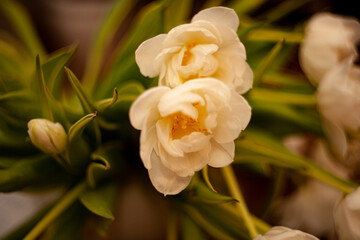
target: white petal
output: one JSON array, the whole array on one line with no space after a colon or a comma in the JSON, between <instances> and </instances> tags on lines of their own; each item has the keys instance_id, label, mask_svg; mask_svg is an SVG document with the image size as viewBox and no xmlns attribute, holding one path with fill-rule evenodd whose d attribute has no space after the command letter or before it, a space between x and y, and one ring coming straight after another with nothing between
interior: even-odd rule
<instances>
[{"instance_id":1,"label":"white petal","mask_svg":"<svg viewBox=\"0 0 360 240\"><path fill-rule=\"evenodd\" d=\"M192 176L186 177L181 177L176 174L164 166L163 165L158 157L155 152L152 152L151 157L151 163L152 167L149 171L149 176L152 183L155 188L161 193L165 195L173 195L177 194L186 188L190 182Z\"/></svg>"},{"instance_id":2,"label":"white petal","mask_svg":"<svg viewBox=\"0 0 360 240\"><path fill-rule=\"evenodd\" d=\"M233 159L234 159L235 149L235 145L233 141L226 143L220 144L218 143L214 140L212 140L211 150L209 158L210 158L208 165L214 167L224 167L232 163Z\"/></svg>"},{"instance_id":3,"label":"white petal","mask_svg":"<svg viewBox=\"0 0 360 240\"><path fill-rule=\"evenodd\" d=\"M142 160L145 167L145 168L150 169L151 167L151 154L155 147L158 141L156 131L156 127L157 126L153 125L148 128L144 128L141 132L140 137L140 156Z\"/></svg>"},{"instance_id":4,"label":"white petal","mask_svg":"<svg viewBox=\"0 0 360 240\"><path fill-rule=\"evenodd\" d=\"M345 157L348 148L348 144L344 129L338 124L337 123L327 119L323 119L323 125L325 133L327 136L329 140L331 146L334 151L335 154L341 159Z\"/></svg>"},{"instance_id":5,"label":"white petal","mask_svg":"<svg viewBox=\"0 0 360 240\"><path fill-rule=\"evenodd\" d=\"M140 71L144 76L153 77L157 76L160 73L154 67L154 61L156 57L161 51L163 48L163 44L162 44L167 35L165 34L161 34L154 37L143 42L137 49L135 53L135 58L138 65L140 69Z\"/></svg>"},{"instance_id":6,"label":"white petal","mask_svg":"<svg viewBox=\"0 0 360 240\"><path fill-rule=\"evenodd\" d=\"M170 155L174 157L183 157L184 155L183 151L175 144L171 138L171 127L169 122L164 119L160 120L156 123L156 130L159 143L164 150Z\"/></svg>"},{"instance_id":7,"label":"white petal","mask_svg":"<svg viewBox=\"0 0 360 240\"><path fill-rule=\"evenodd\" d=\"M211 147L210 142L201 150L196 152L190 153L185 154L184 157L174 157L168 154L165 150L161 148L159 149L161 162L167 168L174 172L178 175L182 177L192 176L196 172L203 168L208 162L209 158L209 154Z\"/></svg>"},{"instance_id":8,"label":"white petal","mask_svg":"<svg viewBox=\"0 0 360 240\"><path fill-rule=\"evenodd\" d=\"M235 11L232 9L224 7L212 7L214 8L209 8L201 11L195 15L192 19L192 23L201 20L208 21L214 24L219 25L225 25L229 27L235 31L236 32L239 25L239 19Z\"/></svg>"},{"instance_id":9,"label":"white petal","mask_svg":"<svg viewBox=\"0 0 360 240\"><path fill-rule=\"evenodd\" d=\"M247 102L242 96L238 94L233 90L231 94L230 106L226 108L219 112L217 122L218 124L216 128L214 129L213 134L215 140L220 143L224 143L232 141L238 137L241 131L245 129L249 122L251 117L251 108Z\"/></svg>"},{"instance_id":10,"label":"white petal","mask_svg":"<svg viewBox=\"0 0 360 240\"><path fill-rule=\"evenodd\" d=\"M185 136L180 139L177 139L173 141L175 145L177 145L183 152L188 153L199 151L203 149L209 142L210 138L210 136L199 132L193 132L190 134Z\"/></svg>"},{"instance_id":11,"label":"white petal","mask_svg":"<svg viewBox=\"0 0 360 240\"><path fill-rule=\"evenodd\" d=\"M153 111L157 111L156 109L160 98L167 92L171 90L167 87L155 87L150 89L149 89L142 93L132 104L129 111L129 118L132 126L137 129L142 129L149 112Z\"/></svg>"}]
</instances>

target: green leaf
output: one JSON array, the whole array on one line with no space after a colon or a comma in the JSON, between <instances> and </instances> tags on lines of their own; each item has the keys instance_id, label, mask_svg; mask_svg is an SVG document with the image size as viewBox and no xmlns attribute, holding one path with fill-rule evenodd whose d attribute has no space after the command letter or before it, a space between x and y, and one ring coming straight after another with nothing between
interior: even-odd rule
<instances>
[{"instance_id":1,"label":"green leaf","mask_svg":"<svg viewBox=\"0 0 360 240\"><path fill-rule=\"evenodd\" d=\"M299 32L291 32L273 29L255 29L251 31L250 31L248 35L247 36L247 40L254 41L260 41L277 42L281 42L284 38L286 43L301 43L303 39L303 33Z\"/></svg>"},{"instance_id":2,"label":"green leaf","mask_svg":"<svg viewBox=\"0 0 360 240\"><path fill-rule=\"evenodd\" d=\"M283 39L282 41L277 43L267 55L263 59L259 64L255 70L254 73L254 84L252 85L256 86L259 85L262 77L274 60L275 58L279 53L285 41Z\"/></svg>"},{"instance_id":3,"label":"green leaf","mask_svg":"<svg viewBox=\"0 0 360 240\"><path fill-rule=\"evenodd\" d=\"M42 45L40 40L37 35L31 20L29 16L23 7L15 1L9 0L2 0L0 3L0 10L7 19L11 25L13 30L16 32L20 39L22 39L33 56L39 55L44 55L45 51Z\"/></svg>"},{"instance_id":4,"label":"green leaf","mask_svg":"<svg viewBox=\"0 0 360 240\"><path fill-rule=\"evenodd\" d=\"M200 181L196 181L189 190L189 198L191 198L191 201L201 202L208 203L219 203L236 202L237 200L232 197L224 195L221 194L214 191Z\"/></svg>"},{"instance_id":5,"label":"green leaf","mask_svg":"<svg viewBox=\"0 0 360 240\"><path fill-rule=\"evenodd\" d=\"M82 193L80 197L80 200L83 205L92 212L97 215L110 220L114 220L114 215L112 211L113 205L115 201L117 189L118 189L118 185L114 183L111 183L98 187L94 189L89 189Z\"/></svg>"},{"instance_id":6,"label":"green leaf","mask_svg":"<svg viewBox=\"0 0 360 240\"><path fill-rule=\"evenodd\" d=\"M78 79L75 75L69 68L65 67L64 68L65 70L69 80L76 94L77 95L84 110L87 114L91 113L95 111L95 109L90 99L87 95Z\"/></svg>"},{"instance_id":7,"label":"green leaf","mask_svg":"<svg viewBox=\"0 0 360 240\"><path fill-rule=\"evenodd\" d=\"M83 133L84 129L92 122L97 115L98 114L92 113L90 113L83 117L71 126L68 132L68 140L70 144Z\"/></svg>"},{"instance_id":8,"label":"green leaf","mask_svg":"<svg viewBox=\"0 0 360 240\"><path fill-rule=\"evenodd\" d=\"M77 49L77 45L71 45L71 46L60 49L48 56L46 60L43 64L42 66L44 77L45 80L48 86L49 90L55 97L59 96L60 91L61 87L61 82L63 75L63 70L66 64L68 64L74 55Z\"/></svg>"},{"instance_id":9,"label":"green leaf","mask_svg":"<svg viewBox=\"0 0 360 240\"><path fill-rule=\"evenodd\" d=\"M263 15L262 17L266 19L267 23L271 23L276 21L282 18L291 13L310 2L310 0L305 0L301 1L295 0L286 0L288 1L283 1L275 7L271 8L268 12Z\"/></svg>"},{"instance_id":10,"label":"green leaf","mask_svg":"<svg viewBox=\"0 0 360 240\"><path fill-rule=\"evenodd\" d=\"M229 7L234 9L236 13L240 16L247 14L248 14L252 11L260 7L265 1L266 0L242 0L240 1L236 0L232 0L228 5Z\"/></svg>"},{"instance_id":11,"label":"green leaf","mask_svg":"<svg viewBox=\"0 0 360 240\"><path fill-rule=\"evenodd\" d=\"M110 70L98 93L101 98L110 95L115 86L119 86L121 82L131 79L147 79L141 75L135 61L135 51L142 42L164 31L163 14L163 4L160 2L154 1L142 8L135 18L135 23L129 27L130 31L126 34L118 44L109 68Z\"/></svg>"},{"instance_id":12,"label":"green leaf","mask_svg":"<svg viewBox=\"0 0 360 240\"><path fill-rule=\"evenodd\" d=\"M124 0L120 1L116 1L116 2L107 18L98 35L95 43L92 47L87 58L87 61L83 81L85 88L91 93L99 75L102 66L104 61L105 56L114 39L116 34L125 21L131 11L137 2L133 0Z\"/></svg>"},{"instance_id":13,"label":"green leaf","mask_svg":"<svg viewBox=\"0 0 360 240\"><path fill-rule=\"evenodd\" d=\"M188 216L189 215L183 214L182 219L182 230L183 238L181 239L188 240L196 239L199 240L203 240L207 239L205 236L205 235L201 228L194 222L195 221Z\"/></svg>"},{"instance_id":14,"label":"green leaf","mask_svg":"<svg viewBox=\"0 0 360 240\"><path fill-rule=\"evenodd\" d=\"M43 155L29 159L18 160L8 168L0 169L0 192L7 192L20 190L26 187L35 186L43 181L47 181L50 179L55 179L59 177L64 173L60 166L52 159L48 156Z\"/></svg>"},{"instance_id":15,"label":"green leaf","mask_svg":"<svg viewBox=\"0 0 360 240\"><path fill-rule=\"evenodd\" d=\"M184 23L184 22L188 20L191 9L193 4L193 0L172 0L174 1L169 1L169 3L165 4L165 19L164 23L165 25L165 30L166 32L179 25Z\"/></svg>"}]
</instances>

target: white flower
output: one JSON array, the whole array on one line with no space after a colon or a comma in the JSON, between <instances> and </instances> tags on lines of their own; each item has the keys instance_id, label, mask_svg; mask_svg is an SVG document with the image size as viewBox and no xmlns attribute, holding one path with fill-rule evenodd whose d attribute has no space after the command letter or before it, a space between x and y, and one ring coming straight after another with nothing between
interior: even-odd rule
<instances>
[{"instance_id":1,"label":"white flower","mask_svg":"<svg viewBox=\"0 0 360 240\"><path fill-rule=\"evenodd\" d=\"M315 86L322 80L326 73L334 67L338 65L339 62L350 57L356 58L357 54L356 44L360 41L360 23L355 19L327 13L319 13L312 17L306 26L304 40L300 49L300 63L303 70Z\"/></svg>"},{"instance_id":2,"label":"white flower","mask_svg":"<svg viewBox=\"0 0 360 240\"><path fill-rule=\"evenodd\" d=\"M142 43L136 51L136 61L143 75L151 77L159 76L159 85L172 88L192 79L210 77L217 78L236 90L240 94L245 92L252 86L253 76L252 71L246 62L246 52L236 33L239 23L239 19L234 10L224 7L215 7L201 11L193 17L191 23L178 26L174 28L167 34L161 34L150 39Z\"/></svg>"},{"instance_id":3,"label":"white flower","mask_svg":"<svg viewBox=\"0 0 360 240\"><path fill-rule=\"evenodd\" d=\"M349 194L343 199L339 203L335 209L334 214L336 230L339 239L350 240L356 240L360 239L360 227L359 229L360 223L360 188L357 188L353 193Z\"/></svg>"},{"instance_id":4,"label":"white flower","mask_svg":"<svg viewBox=\"0 0 360 240\"><path fill-rule=\"evenodd\" d=\"M251 109L246 100L219 80L210 78L205 78L189 81L173 89L163 86L150 89L146 91L136 99L130 109L130 121L135 128L141 130L140 143L140 156L144 165L148 169L150 178L153 184L158 191L165 194L176 194L186 188L195 172L200 170L207 164L213 167L223 167L233 162L234 152L234 140L247 125L251 116Z\"/></svg>"},{"instance_id":5,"label":"white flower","mask_svg":"<svg viewBox=\"0 0 360 240\"><path fill-rule=\"evenodd\" d=\"M31 141L35 146L41 150L46 153L53 154L57 154L62 153L65 149L67 145L67 135L63 127L60 123L55 123L50 121L46 119L33 119L28 122L28 132Z\"/></svg>"},{"instance_id":6,"label":"white flower","mask_svg":"<svg viewBox=\"0 0 360 240\"><path fill-rule=\"evenodd\" d=\"M340 63L340 64L327 73L322 81L319 85L317 95L319 111L325 119L325 123L326 131L332 144L338 155L343 156L347 153L347 142L344 130L357 131L360 129L360 68L353 64L351 59L349 58Z\"/></svg>"},{"instance_id":7,"label":"white flower","mask_svg":"<svg viewBox=\"0 0 360 240\"><path fill-rule=\"evenodd\" d=\"M298 230L293 230L285 227L279 226L275 226L270 229L264 236L259 235L254 238L253 240L302 240L317 240L319 239L309 234L302 232Z\"/></svg>"}]
</instances>

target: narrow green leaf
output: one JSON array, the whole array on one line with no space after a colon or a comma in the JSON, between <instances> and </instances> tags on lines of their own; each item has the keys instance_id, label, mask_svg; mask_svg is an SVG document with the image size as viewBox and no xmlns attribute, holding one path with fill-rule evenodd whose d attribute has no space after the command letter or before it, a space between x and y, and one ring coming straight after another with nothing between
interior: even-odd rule
<instances>
[{"instance_id":1,"label":"narrow green leaf","mask_svg":"<svg viewBox=\"0 0 360 240\"><path fill-rule=\"evenodd\" d=\"M193 0L172 0L174 1L169 1L169 3L165 5L165 20L164 22L165 26L165 30L166 32L179 25L184 23L189 17L190 12L191 14L191 9L193 4Z\"/></svg>"},{"instance_id":2,"label":"narrow green leaf","mask_svg":"<svg viewBox=\"0 0 360 240\"><path fill-rule=\"evenodd\" d=\"M219 203L236 202L237 200L232 197L224 195L221 194L214 191L207 186L206 186L200 181L196 181L192 186L190 189L191 200L194 201L208 203Z\"/></svg>"},{"instance_id":3,"label":"narrow green leaf","mask_svg":"<svg viewBox=\"0 0 360 240\"><path fill-rule=\"evenodd\" d=\"M95 111L95 109L89 98L83 88L77 77L75 75L69 68L65 67L64 68L65 70L69 80L75 92L78 97L83 108L86 114L87 113L91 113Z\"/></svg>"},{"instance_id":4,"label":"narrow green leaf","mask_svg":"<svg viewBox=\"0 0 360 240\"><path fill-rule=\"evenodd\" d=\"M317 103L317 99L315 95L313 94L301 94L288 92L271 90L264 88L254 88L249 94L249 98L254 100L255 101L262 101L270 103L279 103L292 105L309 106L313 106L315 107Z\"/></svg>"},{"instance_id":5,"label":"narrow green leaf","mask_svg":"<svg viewBox=\"0 0 360 240\"><path fill-rule=\"evenodd\" d=\"M288 1L283 1L275 7L270 9L267 13L262 16L266 19L266 21L269 23L274 22L278 20L291 13L297 9L305 5L311 1L309 0L304 0L300 1L296 0L286 0Z\"/></svg>"},{"instance_id":6,"label":"narrow green leaf","mask_svg":"<svg viewBox=\"0 0 360 240\"><path fill-rule=\"evenodd\" d=\"M288 32L279 30L271 29L255 29L251 31L250 31L247 37L247 40L254 41L260 41L277 42L281 42L284 38L286 42L287 43L301 43L303 39L303 33L299 32Z\"/></svg>"},{"instance_id":7,"label":"narrow green leaf","mask_svg":"<svg viewBox=\"0 0 360 240\"><path fill-rule=\"evenodd\" d=\"M94 189L89 189L81 194L80 199L81 203L92 212L97 215L110 220L114 220L114 215L112 211L114 201L115 201L118 185L114 183L110 183L105 185L98 187Z\"/></svg>"},{"instance_id":8,"label":"narrow green leaf","mask_svg":"<svg viewBox=\"0 0 360 240\"><path fill-rule=\"evenodd\" d=\"M267 55L263 59L259 64L255 70L254 73L254 84L252 85L256 86L259 85L262 77L272 63L273 61L280 51L285 42L283 39L282 41L277 43Z\"/></svg>"},{"instance_id":9,"label":"narrow green leaf","mask_svg":"<svg viewBox=\"0 0 360 240\"><path fill-rule=\"evenodd\" d=\"M260 7L265 1L266 0L242 0L240 1L236 0L232 0L228 5L229 7L234 9L236 13L240 16L247 14L248 14L252 11Z\"/></svg>"},{"instance_id":10,"label":"narrow green leaf","mask_svg":"<svg viewBox=\"0 0 360 240\"><path fill-rule=\"evenodd\" d=\"M0 3L0 10L7 18L12 27L20 38L22 39L33 56L39 55L44 55L45 51L42 45L40 40L37 35L31 20L29 16L23 7L15 1L9 0L2 0Z\"/></svg>"},{"instance_id":11,"label":"narrow green leaf","mask_svg":"<svg viewBox=\"0 0 360 240\"><path fill-rule=\"evenodd\" d=\"M8 168L0 169L0 192L7 192L19 190L24 189L22 188L33 186L43 181L47 181L50 179L55 179L64 173L60 166L52 159L48 156L43 155L36 158L29 159L25 159L17 161Z\"/></svg>"},{"instance_id":12,"label":"narrow green leaf","mask_svg":"<svg viewBox=\"0 0 360 240\"><path fill-rule=\"evenodd\" d=\"M139 71L135 61L135 55L134 53L138 46L144 41L156 35L164 32L163 13L164 8L161 2L154 1L143 7L135 17L134 24L129 27L130 31L126 33L126 34L118 44L109 67L110 70L101 86L101 88L98 92L98 96L103 97L108 96L115 86L119 86L121 82L131 79L146 79Z\"/></svg>"},{"instance_id":13,"label":"narrow green leaf","mask_svg":"<svg viewBox=\"0 0 360 240\"><path fill-rule=\"evenodd\" d=\"M71 45L71 46L60 49L52 53L43 64L42 66L44 77L45 80L48 86L50 92L55 96L59 96L60 91L61 87L61 82L63 74L63 70L66 64L68 64L74 55L77 49L77 45Z\"/></svg>"},{"instance_id":14,"label":"narrow green leaf","mask_svg":"<svg viewBox=\"0 0 360 240\"><path fill-rule=\"evenodd\" d=\"M204 233L200 228L194 221L194 220L187 215L185 214L183 214L182 219L182 230L183 238L181 239L188 240L196 239L199 240L203 240L207 239Z\"/></svg>"},{"instance_id":15,"label":"narrow green leaf","mask_svg":"<svg viewBox=\"0 0 360 240\"><path fill-rule=\"evenodd\" d=\"M124 0L120 1L117 1L112 9L111 13L109 14L107 19L102 27L100 32L97 36L96 42L92 47L88 56L83 80L84 85L90 94L91 93L99 75L106 54L108 49L112 43L116 34L129 14L132 9L136 5L137 1L131 0Z\"/></svg>"}]
</instances>

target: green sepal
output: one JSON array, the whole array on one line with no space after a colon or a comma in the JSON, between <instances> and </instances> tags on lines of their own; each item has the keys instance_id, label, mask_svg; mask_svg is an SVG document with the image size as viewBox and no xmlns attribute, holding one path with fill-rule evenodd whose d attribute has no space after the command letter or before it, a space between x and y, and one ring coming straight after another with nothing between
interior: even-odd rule
<instances>
[{"instance_id":1,"label":"green sepal","mask_svg":"<svg viewBox=\"0 0 360 240\"><path fill-rule=\"evenodd\" d=\"M187 196L185 196L195 202L214 203L221 203L236 202L237 200L232 197L224 195L221 194L214 191L207 186L201 181L197 181L193 183L192 183Z\"/></svg>"},{"instance_id":2,"label":"green sepal","mask_svg":"<svg viewBox=\"0 0 360 240\"><path fill-rule=\"evenodd\" d=\"M79 199L84 206L89 210L95 214L99 216L110 220L114 220L114 215L112 210L115 200L118 187L117 183L108 183L103 185L96 188L90 188L85 191L81 194Z\"/></svg>"},{"instance_id":3,"label":"green sepal","mask_svg":"<svg viewBox=\"0 0 360 240\"><path fill-rule=\"evenodd\" d=\"M99 177L104 174L103 172L109 170L111 166L110 165L108 161L102 156L98 154L94 153L91 155L91 159L94 161L90 163L87 169L87 175L86 173L88 185L94 188L96 186L96 182Z\"/></svg>"},{"instance_id":4,"label":"green sepal","mask_svg":"<svg viewBox=\"0 0 360 240\"><path fill-rule=\"evenodd\" d=\"M111 98L105 99L100 101L96 103L95 104L97 111L102 112L106 109L113 105L118 99L118 93L117 88L114 88L113 97Z\"/></svg>"},{"instance_id":5,"label":"green sepal","mask_svg":"<svg viewBox=\"0 0 360 240\"><path fill-rule=\"evenodd\" d=\"M68 132L68 146L66 152L65 158L68 164L71 168L76 170L81 169L88 163L90 155L90 149L89 145L82 136L85 128L91 125L92 121L95 119L96 115L95 113L90 113L79 120L71 126Z\"/></svg>"}]
</instances>

